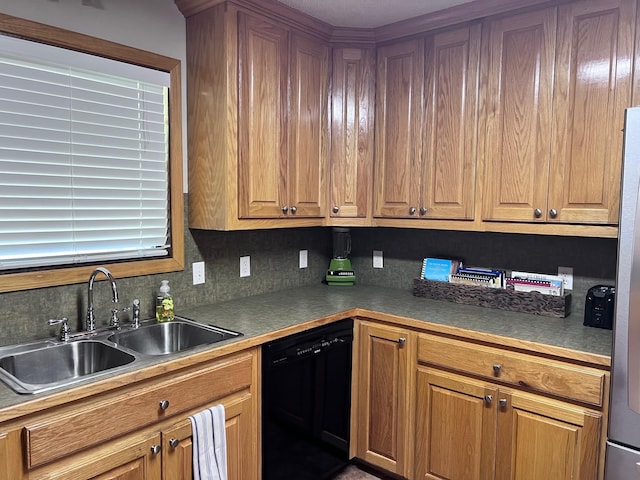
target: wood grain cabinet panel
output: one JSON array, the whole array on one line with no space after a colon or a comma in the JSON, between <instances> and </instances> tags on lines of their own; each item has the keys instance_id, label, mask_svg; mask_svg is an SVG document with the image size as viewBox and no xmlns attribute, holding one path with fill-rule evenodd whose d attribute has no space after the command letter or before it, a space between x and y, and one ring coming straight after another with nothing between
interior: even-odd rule
<instances>
[{"instance_id":1,"label":"wood grain cabinet panel","mask_svg":"<svg viewBox=\"0 0 640 480\"><path fill-rule=\"evenodd\" d=\"M472 220L474 216L477 122L477 99L480 37L480 25L474 24L427 36L378 48L377 104L376 111L376 153L375 164L374 215L378 217L396 218Z\"/></svg>"},{"instance_id":2,"label":"wood grain cabinet panel","mask_svg":"<svg viewBox=\"0 0 640 480\"><path fill-rule=\"evenodd\" d=\"M375 171L374 216L409 217L411 209L416 212L419 199L422 148L422 122L424 75L424 39L416 39L379 47L377 57Z\"/></svg>"},{"instance_id":3,"label":"wood grain cabinet panel","mask_svg":"<svg viewBox=\"0 0 640 480\"><path fill-rule=\"evenodd\" d=\"M571 479L594 480L598 478L602 414L596 411L499 386L472 378L420 366L418 370L417 386L416 465L416 478L435 480L481 480L493 478L501 480L525 479L538 480L567 480Z\"/></svg>"},{"instance_id":4,"label":"wood grain cabinet panel","mask_svg":"<svg viewBox=\"0 0 640 480\"><path fill-rule=\"evenodd\" d=\"M240 76L239 99L239 158L238 162L239 214L240 218L265 217L278 218L282 213L281 208L286 205L287 165L287 135L289 32L285 29L257 17L239 13L239 64Z\"/></svg>"},{"instance_id":5,"label":"wood grain cabinet panel","mask_svg":"<svg viewBox=\"0 0 640 480\"><path fill-rule=\"evenodd\" d=\"M624 108L631 106L633 40L636 10L636 2L632 0L586 0L560 6L558 10L558 42L554 91L554 139L552 146L548 208L557 211L556 215L550 214L548 220L569 223L618 224L624 116Z\"/></svg>"},{"instance_id":6,"label":"wood grain cabinet panel","mask_svg":"<svg viewBox=\"0 0 640 480\"><path fill-rule=\"evenodd\" d=\"M552 116L553 78L555 55L556 7L493 20L486 25L488 47L483 65L487 70L483 78L484 96L486 107L484 129L484 147L485 175L483 220L519 220L544 221L546 217L549 174L550 148L552 137Z\"/></svg>"},{"instance_id":7,"label":"wood grain cabinet panel","mask_svg":"<svg viewBox=\"0 0 640 480\"><path fill-rule=\"evenodd\" d=\"M357 397L353 415L357 420L357 428L352 428L352 442L355 446L355 455L372 464L399 475L406 476L411 469L410 458L412 429L411 424L411 394L413 382L412 361L415 354L415 343L410 332L399 328L365 323L361 323L356 333L359 351L358 369L356 373Z\"/></svg>"},{"instance_id":8,"label":"wood grain cabinet panel","mask_svg":"<svg viewBox=\"0 0 640 480\"><path fill-rule=\"evenodd\" d=\"M189 226L200 229L235 230L323 225L327 201L329 140L328 124L329 48L312 29L299 30L285 17L274 17L225 2L201 11L187 18L187 88L189 155Z\"/></svg>"},{"instance_id":9,"label":"wood grain cabinet panel","mask_svg":"<svg viewBox=\"0 0 640 480\"><path fill-rule=\"evenodd\" d=\"M416 441L415 451L416 479L484 480L494 478L495 439L497 412L496 408L488 408L486 398L496 398L497 388L469 379L463 379L437 370L419 367L417 380Z\"/></svg>"},{"instance_id":10,"label":"wood grain cabinet panel","mask_svg":"<svg viewBox=\"0 0 640 480\"><path fill-rule=\"evenodd\" d=\"M485 132L483 155L485 165L483 220L605 225L615 225L618 221L624 109L631 105L631 71L636 9L635 0L584 0L545 9L488 20L485 24L485 50L486 56L482 98L485 106L480 129Z\"/></svg>"},{"instance_id":11,"label":"wood grain cabinet panel","mask_svg":"<svg viewBox=\"0 0 640 480\"><path fill-rule=\"evenodd\" d=\"M370 219L373 175L373 143L375 83L375 52L373 48L334 48L331 96L331 141L330 164L330 192L329 215L332 220L344 218L352 222L356 219Z\"/></svg>"},{"instance_id":12,"label":"wood grain cabinet panel","mask_svg":"<svg viewBox=\"0 0 640 480\"><path fill-rule=\"evenodd\" d=\"M325 213L328 151L329 145L327 113L328 103L329 49L319 42L292 32L288 29L256 16L239 13L239 63L240 67L239 116L239 210L241 218L323 217Z\"/></svg>"}]
</instances>

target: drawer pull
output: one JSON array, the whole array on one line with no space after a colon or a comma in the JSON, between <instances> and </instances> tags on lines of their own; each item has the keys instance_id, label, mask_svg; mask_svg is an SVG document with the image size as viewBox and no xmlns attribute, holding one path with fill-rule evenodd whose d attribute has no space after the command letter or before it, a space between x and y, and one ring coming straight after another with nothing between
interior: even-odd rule
<instances>
[{"instance_id":1,"label":"drawer pull","mask_svg":"<svg viewBox=\"0 0 640 480\"><path fill-rule=\"evenodd\" d=\"M499 401L500 407L504 409L505 408L507 407L507 399L505 398L501 398Z\"/></svg>"},{"instance_id":2,"label":"drawer pull","mask_svg":"<svg viewBox=\"0 0 640 480\"><path fill-rule=\"evenodd\" d=\"M484 399L486 404L489 405L491 405L492 404L493 396L489 394L490 395L485 395Z\"/></svg>"},{"instance_id":3,"label":"drawer pull","mask_svg":"<svg viewBox=\"0 0 640 480\"><path fill-rule=\"evenodd\" d=\"M161 451L161 446L156 444L151 446L151 453L154 455L156 455L160 453Z\"/></svg>"},{"instance_id":4,"label":"drawer pull","mask_svg":"<svg viewBox=\"0 0 640 480\"><path fill-rule=\"evenodd\" d=\"M402 346L403 345L406 343L406 338L404 337L400 337L397 341L398 344Z\"/></svg>"},{"instance_id":5,"label":"drawer pull","mask_svg":"<svg viewBox=\"0 0 640 480\"><path fill-rule=\"evenodd\" d=\"M175 438L171 438L168 443L171 448L174 449L179 445L180 441L180 440Z\"/></svg>"},{"instance_id":6,"label":"drawer pull","mask_svg":"<svg viewBox=\"0 0 640 480\"><path fill-rule=\"evenodd\" d=\"M499 377L501 369L501 365L499 364L494 364L492 367L494 375Z\"/></svg>"},{"instance_id":7,"label":"drawer pull","mask_svg":"<svg viewBox=\"0 0 640 480\"><path fill-rule=\"evenodd\" d=\"M167 400L162 400L159 402L159 406L161 410L166 410L169 408L170 404L171 403Z\"/></svg>"}]
</instances>

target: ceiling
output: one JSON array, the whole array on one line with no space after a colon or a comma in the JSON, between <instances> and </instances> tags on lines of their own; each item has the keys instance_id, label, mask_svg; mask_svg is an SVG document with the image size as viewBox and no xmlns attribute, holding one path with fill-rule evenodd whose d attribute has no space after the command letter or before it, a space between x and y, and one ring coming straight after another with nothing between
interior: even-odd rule
<instances>
[{"instance_id":1,"label":"ceiling","mask_svg":"<svg viewBox=\"0 0 640 480\"><path fill-rule=\"evenodd\" d=\"M314 17L334 26L345 27L373 28L448 8L454 6L473 1L471 0L321 0L279 0L280 2Z\"/></svg>"}]
</instances>

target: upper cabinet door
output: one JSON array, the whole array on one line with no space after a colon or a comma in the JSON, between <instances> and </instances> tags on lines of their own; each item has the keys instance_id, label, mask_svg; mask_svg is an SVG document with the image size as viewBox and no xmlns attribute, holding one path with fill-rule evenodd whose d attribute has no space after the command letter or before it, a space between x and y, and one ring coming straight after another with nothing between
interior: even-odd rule
<instances>
[{"instance_id":1,"label":"upper cabinet door","mask_svg":"<svg viewBox=\"0 0 640 480\"><path fill-rule=\"evenodd\" d=\"M424 70L424 39L415 39L378 48L376 114L374 216L405 217L418 216L422 151L421 153Z\"/></svg>"},{"instance_id":2,"label":"upper cabinet door","mask_svg":"<svg viewBox=\"0 0 640 480\"><path fill-rule=\"evenodd\" d=\"M480 51L480 25L476 24L436 35L427 39L426 52L426 69L424 135L423 154L424 159L421 200L419 214L426 218L455 219L473 219L474 212L477 123L478 74Z\"/></svg>"},{"instance_id":3,"label":"upper cabinet door","mask_svg":"<svg viewBox=\"0 0 640 480\"><path fill-rule=\"evenodd\" d=\"M329 48L315 40L293 34L291 44L291 92L289 122L288 205L294 216L321 217L325 215L327 178L328 140L328 100Z\"/></svg>"},{"instance_id":4,"label":"upper cabinet door","mask_svg":"<svg viewBox=\"0 0 640 480\"><path fill-rule=\"evenodd\" d=\"M254 218L261 217L276 218L282 215L282 207L286 205L287 149L287 85L288 63L288 33L286 29L262 19L239 13L239 111L238 134L239 139L238 182L239 218Z\"/></svg>"},{"instance_id":5,"label":"upper cabinet door","mask_svg":"<svg viewBox=\"0 0 640 480\"><path fill-rule=\"evenodd\" d=\"M558 14L558 41L554 103L554 140L552 144L549 197L550 220L567 223L599 223L616 224L618 220L624 116L624 109L631 105L631 74L636 2L632 0L588 0L560 6Z\"/></svg>"},{"instance_id":6,"label":"upper cabinet door","mask_svg":"<svg viewBox=\"0 0 640 480\"><path fill-rule=\"evenodd\" d=\"M331 127L330 184L330 216L337 218L363 218L370 217L371 192L373 165L373 132L375 69L375 50L371 48L334 48L333 56Z\"/></svg>"},{"instance_id":7,"label":"upper cabinet door","mask_svg":"<svg viewBox=\"0 0 640 480\"><path fill-rule=\"evenodd\" d=\"M491 220L544 221L547 208L547 199L552 121L552 107L556 20L556 8L541 10L488 21L488 38L486 67L483 96L484 106L484 154L485 170L483 219Z\"/></svg>"}]
</instances>

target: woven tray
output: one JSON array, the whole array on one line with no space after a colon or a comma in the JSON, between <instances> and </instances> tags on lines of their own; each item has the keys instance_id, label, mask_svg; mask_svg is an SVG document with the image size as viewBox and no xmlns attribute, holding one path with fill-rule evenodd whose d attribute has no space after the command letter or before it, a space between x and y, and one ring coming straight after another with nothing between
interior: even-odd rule
<instances>
[{"instance_id":1,"label":"woven tray","mask_svg":"<svg viewBox=\"0 0 640 480\"><path fill-rule=\"evenodd\" d=\"M413 292L415 296L458 303L510 311L533 314L550 317L563 318L569 315L571 311L571 293L566 293L562 296L545 295L535 292L516 292L503 289L456 284L427 280L416 278L414 282Z\"/></svg>"}]
</instances>

